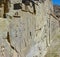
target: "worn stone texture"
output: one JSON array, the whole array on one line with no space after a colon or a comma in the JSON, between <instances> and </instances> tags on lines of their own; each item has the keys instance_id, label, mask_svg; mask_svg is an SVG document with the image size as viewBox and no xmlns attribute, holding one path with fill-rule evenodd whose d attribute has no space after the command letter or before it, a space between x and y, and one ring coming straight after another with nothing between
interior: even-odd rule
<instances>
[{"instance_id":1,"label":"worn stone texture","mask_svg":"<svg viewBox=\"0 0 60 57\"><path fill-rule=\"evenodd\" d=\"M59 22L55 17L50 14L53 13L53 8L52 4L50 0L46 0L42 3L43 2L39 3L37 4L39 5L35 5L36 9L36 14L33 14L33 9L32 7L28 7L30 11L26 12L24 7L26 6L22 5L23 9L21 10L14 10L13 8L13 4L17 2L19 0L16 0L14 3L14 0L11 0L12 4L11 3L11 7L9 7L9 11L10 12L6 13L7 17L6 19L2 18L1 17L0 24L0 43L1 41L0 46L0 51L1 49L0 54L0 56L3 57L43 57L48 56L45 54L49 54L46 52L48 52L51 44L53 42L53 44L56 43L52 41L55 39L54 34L55 36L57 29L58 31L59 26ZM15 14L18 12L18 15ZM8 33L9 31L9 35Z\"/></svg>"},{"instance_id":2,"label":"worn stone texture","mask_svg":"<svg viewBox=\"0 0 60 57\"><path fill-rule=\"evenodd\" d=\"M0 17L3 17L4 11L4 5L2 3L1 7L2 6L0 9Z\"/></svg>"}]
</instances>

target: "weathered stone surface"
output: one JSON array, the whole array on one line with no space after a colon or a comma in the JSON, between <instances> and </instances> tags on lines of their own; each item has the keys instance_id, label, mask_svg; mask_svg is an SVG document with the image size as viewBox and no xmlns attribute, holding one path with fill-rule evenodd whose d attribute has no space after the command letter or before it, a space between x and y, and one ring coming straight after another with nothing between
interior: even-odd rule
<instances>
[{"instance_id":1,"label":"weathered stone surface","mask_svg":"<svg viewBox=\"0 0 60 57\"><path fill-rule=\"evenodd\" d=\"M33 5L29 6L28 5L29 11L26 12L25 10L25 6L23 5L22 4L23 9L18 10L14 10L13 7L14 4L19 1L22 2L19 0L15 0L17 1L11 0L12 4L11 3L11 7L9 7L9 12L5 15L7 15L7 18L5 19L2 18L0 21L0 43L1 41L0 46L1 44L0 48L1 52L0 50L0 56L3 57L45 57L46 53L47 54L49 55L47 57L50 55L46 52L49 52L50 44L53 48L53 45L50 43L54 43L52 44L56 43L52 41L55 39L54 36L56 33L56 31L59 27L59 22L55 17L50 14L53 13L53 7L51 3L51 1L47 0L46 0L42 3L43 2L37 4L39 5L36 5L35 3L36 14L33 13L33 7L30 7ZM57 44L59 44L58 42ZM52 51L52 48L51 49Z\"/></svg>"},{"instance_id":2,"label":"weathered stone surface","mask_svg":"<svg viewBox=\"0 0 60 57\"><path fill-rule=\"evenodd\" d=\"M60 57L60 29L58 29L55 34L53 41L52 41L47 53L46 53L45 57Z\"/></svg>"},{"instance_id":3,"label":"weathered stone surface","mask_svg":"<svg viewBox=\"0 0 60 57\"><path fill-rule=\"evenodd\" d=\"M10 57L11 56L11 52L12 50L9 44L6 39L7 38L7 34L9 27L9 21L6 19L0 18L0 57Z\"/></svg>"}]
</instances>

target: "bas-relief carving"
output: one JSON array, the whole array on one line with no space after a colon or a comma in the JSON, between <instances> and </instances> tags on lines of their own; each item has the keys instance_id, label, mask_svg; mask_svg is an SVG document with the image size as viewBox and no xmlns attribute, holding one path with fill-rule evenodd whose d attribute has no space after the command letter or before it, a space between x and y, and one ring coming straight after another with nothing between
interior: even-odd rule
<instances>
[{"instance_id":1,"label":"bas-relief carving","mask_svg":"<svg viewBox=\"0 0 60 57\"><path fill-rule=\"evenodd\" d=\"M36 12L37 13L38 11L38 14L36 15L32 15L34 14L30 15L29 12L26 12L24 13L24 11L21 11L25 14L27 15L24 15L22 16L26 18L22 18L21 20L22 14L20 18L13 18L15 17L12 18L10 23L9 24L9 31L7 31L6 36L7 39L4 39L4 38L0 40L3 44L4 43L3 45L2 43L0 50L1 48L1 57L37 57L44 56L44 54L45 54L47 50L46 50L49 46L48 47L49 42L48 44L49 39L48 41L49 31L49 24L48 26L49 21L46 25L45 23L45 26L41 24L44 24L42 22L44 20L40 20L42 21L39 20L35 21L37 20L35 19L38 15L38 18L37 19L39 18L40 19L44 19L43 18L45 19L48 19L45 17L43 17L44 15L45 14L41 14L41 16L39 16L40 15L39 12L40 12L39 10L40 6ZM51 21L51 26L53 27L50 29L55 30L53 28L55 28L55 23L56 25L55 21L53 24ZM36 31L35 24L33 23L33 19L36 23L38 23L38 24L37 25L37 29ZM35 34L36 32L37 31L38 31L37 33L37 37ZM41 25L45 28L43 29L42 27L41 29ZM36 36L36 38L37 40L35 40L35 36ZM39 21L41 21L39 23L38 22ZM27 22L27 26L26 23L26 21ZM40 41L37 41L38 39ZM42 16L42 18L41 18L40 17ZM37 5L36 7L38 7ZM44 10L43 12L45 12ZM31 17L31 21L30 19ZM40 35L41 33L41 37ZM55 56L57 56L56 54ZM28 20L28 23L27 21Z\"/></svg>"}]
</instances>

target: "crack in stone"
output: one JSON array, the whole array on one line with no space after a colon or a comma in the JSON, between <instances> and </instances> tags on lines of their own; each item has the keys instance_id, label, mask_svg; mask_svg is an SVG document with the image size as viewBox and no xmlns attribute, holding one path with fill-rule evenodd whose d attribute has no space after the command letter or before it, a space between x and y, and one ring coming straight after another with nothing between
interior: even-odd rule
<instances>
[{"instance_id":1,"label":"crack in stone","mask_svg":"<svg viewBox=\"0 0 60 57\"><path fill-rule=\"evenodd\" d=\"M18 53L19 53L16 49L16 48L11 45L10 36L9 37L9 32L7 32L7 38L6 38L8 42L10 45L10 47Z\"/></svg>"}]
</instances>

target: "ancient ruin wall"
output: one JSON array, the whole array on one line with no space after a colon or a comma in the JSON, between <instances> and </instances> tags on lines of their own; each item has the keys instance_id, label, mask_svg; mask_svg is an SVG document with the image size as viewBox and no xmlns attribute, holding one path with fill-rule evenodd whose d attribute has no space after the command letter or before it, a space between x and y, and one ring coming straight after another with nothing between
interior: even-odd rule
<instances>
[{"instance_id":1,"label":"ancient ruin wall","mask_svg":"<svg viewBox=\"0 0 60 57\"><path fill-rule=\"evenodd\" d=\"M0 39L1 44L0 48L1 52L0 50L0 56L3 57L44 57L45 53L46 54L48 47L49 47L53 36L51 35L54 35L55 30L57 30L58 28L58 20L56 20L52 15L51 17L51 13L53 13L53 8L50 0L45 0L44 2L40 2L40 4L38 1L38 5L35 5L36 9L36 14L33 13L33 9L32 7L28 7L30 11L26 12L25 10L25 6L23 4L22 8L23 7L22 11L21 9L19 10L14 10L13 8L13 4L15 3L12 3L10 9L8 14L7 12L7 16L6 20L2 19L0 20L2 20L0 25L1 29L0 28L1 32L0 30L1 34L1 39L0 37L1 41ZM18 16L16 16L16 12L18 12ZM56 25L56 28L57 29L54 29L55 27L52 26ZM1 28L2 24L2 22L4 26L2 27ZM52 32L53 30L53 34ZM11 1L13 2L12 0Z\"/></svg>"}]
</instances>

